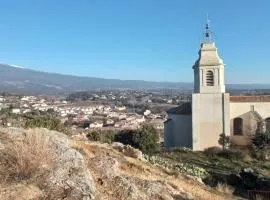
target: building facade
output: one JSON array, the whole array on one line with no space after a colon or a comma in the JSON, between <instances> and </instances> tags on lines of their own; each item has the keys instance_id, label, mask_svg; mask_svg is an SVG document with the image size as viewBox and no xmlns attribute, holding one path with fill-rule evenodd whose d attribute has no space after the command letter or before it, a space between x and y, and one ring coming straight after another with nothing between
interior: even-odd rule
<instances>
[{"instance_id":1,"label":"building facade","mask_svg":"<svg viewBox=\"0 0 270 200\"><path fill-rule=\"evenodd\" d=\"M181 147L187 147L196 150L203 150L209 147L215 146L219 146L218 141L220 134L224 133L225 135L230 136L231 140L234 145L249 145L251 141L251 137L258 132L270 131L270 96L230 96L230 94L226 93L224 77L224 65L223 61L219 56L215 43L212 41L208 23L206 24L205 38L199 50L199 56L193 67L194 73L194 89L191 102L185 103L177 107L171 109L167 111L168 115L168 119L164 125L164 145L166 148Z\"/></svg>"}]
</instances>

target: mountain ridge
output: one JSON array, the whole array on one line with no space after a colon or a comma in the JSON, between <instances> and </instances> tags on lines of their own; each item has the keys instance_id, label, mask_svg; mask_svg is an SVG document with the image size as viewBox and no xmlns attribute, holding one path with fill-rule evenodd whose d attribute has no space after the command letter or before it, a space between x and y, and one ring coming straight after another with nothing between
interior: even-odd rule
<instances>
[{"instance_id":1,"label":"mountain ridge","mask_svg":"<svg viewBox=\"0 0 270 200\"><path fill-rule=\"evenodd\" d=\"M0 64L0 91L5 92L9 92L25 94L50 94L67 93L79 91L91 90L114 89L176 89L182 91L193 90L193 83L189 82L162 82L156 81L134 80L127 80L111 79L92 77L71 75L39 71L14 65L4 64ZM270 89L270 84L228 84L227 87L231 89Z\"/></svg>"}]
</instances>

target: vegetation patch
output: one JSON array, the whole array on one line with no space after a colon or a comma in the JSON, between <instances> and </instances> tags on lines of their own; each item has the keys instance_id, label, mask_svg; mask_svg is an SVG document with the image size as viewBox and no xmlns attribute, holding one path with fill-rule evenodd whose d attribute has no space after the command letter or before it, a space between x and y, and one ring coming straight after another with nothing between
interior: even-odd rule
<instances>
[{"instance_id":1,"label":"vegetation patch","mask_svg":"<svg viewBox=\"0 0 270 200\"><path fill-rule=\"evenodd\" d=\"M119 142L126 145L129 145L135 148L139 149L144 153L152 155L153 154L157 153L159 150L160 146L158 142L159 140L159 136L158 132L152 125L148 124L143 124L142 127L136 130L122 130L119 132L108 130L98 130L92 131L87 134L88 139L92 141L99 141L103 143L106 143Z\"/></svg>"},{"instance_id":2,"label":"vegetation patch","mask_svg":"<svg viewBox=\"0 0 270 200\"><path fill-rule=\"evenodd\" d=\"M40 133L32 132L27 132L20 137L14 136L18 138L6 138L1 140L4 146L4 147L0 149L0 176L2 181L5 180L15 181L22 180L26 180L42 175L49 167L52 164L54 156L54 152L49 144L49 139L47 136Z\"/></svg>"}]
</instances>

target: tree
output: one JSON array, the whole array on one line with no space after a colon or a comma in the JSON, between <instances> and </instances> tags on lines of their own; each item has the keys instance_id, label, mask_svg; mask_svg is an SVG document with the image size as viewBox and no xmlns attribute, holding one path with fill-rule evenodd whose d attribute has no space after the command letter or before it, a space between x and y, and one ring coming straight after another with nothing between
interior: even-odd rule
<instances>
[{"instance_id":1,"label":"tree","mask_svg":"<svg viewBox=\"0 0 270 200\"><path fill-rule=\"evenodd\" d=\"M220 134L220 136L218 142L222 147L223 149L224 150L229 148L231 143L230 137L225 135L225 133L224 133Z\"/></svg>"},{"instance_id":2,"label":"tree","mask_svg":"<svg viewBox=\"0 0 270 200\"><path fill-rule=\"evenodd\" d=\"M152 154L158 151L160 146L159 145L158 140L159 142L159 136L157 131L152 125L148 124L144 124L135 134L134 141L135 147L139 148L143 153Z\"/></svg>"},{"instance_id":3,"label":"tree","mask_svg":"<svg viewBox=\"0 0 270 200\"><path fill-rule=\"evenodd\" d=\"M254 152L257 158L259 158L263 160L270 159L270 132L266 132L264 133L258 133L252 138L253 148L254 148Z\"/></svg>"},{"instance_id":4,"label":"tree","mask_svg":"<svg viewBox=\"0 0 270 200\"><path fill-rule=\"evenodd\" d=\"M268 148L270 148L270 132L267 132L263 133L257 133L252 139L252 143L254 144L256 148L262 150Z\"/></svg>"},{"instance_id":5,"label":"tree","mask_svg":"<svg viewBox=\"0 0 270 200\"><path fill-rule=\"evenodd\" d=\"M136 134L136 131L135 130L131 130L127 129L128 130L122 130L117 134L115 136L115 141L118 142L119 142L126 145L130 145L134 147L135 147L134 139Z\"/></svg>"},{"instance_id":6,"label":"tree","mask_svg":"<svg viewBox=\"0 0 270 200\"><path fill-rule=\"evenodd\" d=\"M160 146L158 142L159 140L159 135L157 130L150 124L144 124L140 129L136 130L123 130L119 132L119 133L115 135L114 141L119 142L120 142L126 145L130 145L141 150L143 153L152 154L153 154L158 151Z\"/></svg>"}]
</instances>

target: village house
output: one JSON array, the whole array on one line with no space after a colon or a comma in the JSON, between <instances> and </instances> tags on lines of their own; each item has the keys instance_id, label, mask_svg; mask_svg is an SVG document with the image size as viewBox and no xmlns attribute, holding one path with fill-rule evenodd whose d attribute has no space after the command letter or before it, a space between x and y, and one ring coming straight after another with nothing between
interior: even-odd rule
<instances>
[{"instance_id":1,"label":"village house","mask_svg":"<svg viewBox=\"0 0 270 200\"><path fill-rule=\"evenodd\" d=\"M4 97L0 96L0 102L5 102L6 100Z\"/></svg>"},{"instance_id":2,"label":"village house","mask_svg":"<svg viewBox=\"0 0 270 200\"><path fill-rule=\"evenodd\" d=\"M13 108L11 112L15 114L19 114L21 111L21 109L19 108Z\"/></svg>"},{"instance_id":3,"label":"village house","mask_svg":"<svg viewBox=\"0 0 270 200\"><path fill-rule=\"evenodd\" d=\"M92 123L90 123L89 128L91 129L98 128L102 128L103 126L103 122L101 121L96 121Z\"/></svg>"},{"instance_id":4,"label":"village house","mask_svg":"<svg viewBox=\"0 0 270 200\"><path fill-rule=\"evenodd\" d=\"M149 110L145 110L143 114L145 115L143 116L147 116L151 114L151 111Z\"/></svg>"}]
</instances>

